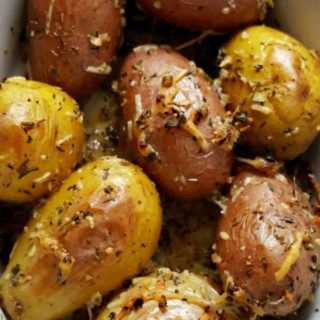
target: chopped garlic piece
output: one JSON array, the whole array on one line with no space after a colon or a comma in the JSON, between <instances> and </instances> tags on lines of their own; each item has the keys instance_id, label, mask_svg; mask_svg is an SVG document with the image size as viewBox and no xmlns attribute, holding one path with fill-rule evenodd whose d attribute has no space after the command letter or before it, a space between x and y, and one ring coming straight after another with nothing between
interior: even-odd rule
<instances>
[{"instance_id":1,"label":"chopped garlic piece","mask_svg":"<svg viewBox=\"0 0 320 320\"><path fill-rule=\"evenodd\" d=\"M106 43L110 41L111 38L108 33L102 33L97 36L93 36L89 35L90 42L93 46L100 47Z\"/></svg>"},{"instance_id":2,"label":"chopped garlic piece","mask_svg":"<svg viewBox=\"0 0 320 320\"><path fill-rule=\"evenodd\" d=\"M263 114L268 115L272 113L272 109L269 107L265 105L255 104L254 103L251 107L252 110L257 111Z\"/></svg>"},{"instance_id":3,"label":"chopped garlic piece","mask_svg":"<svg viewBox=\"0 0 320 320\"><path fill-rule=\"evenodd\" d=\"M94 229L95 226L94 219L92 216L87 216L84 218L88 221L90 228L90 229Z\"/></svg>"},{"instance_id":4,"label":"chopped garlic piece","mask_svg":"<svg viewBox=\"0 0 320 320\"><path fill-rule=\"evenodd\" d=\"M103 63L99 66L89 66L86 68L86 72L95 74L108 75L112 72L112 70L111 66L106 64L107 63Z\"/></svg>"},{"instance_id":5,"label":"chopped garlic piece","mask_svg":"<svg viewBox=\"0 0 320 320\"><path fill-rule=\"evenodd\" d=\"M33 183L37 183L39 184L43 183L49 179L51 175L51 173L49 172L44 173L42 176L41 176L38 178L34 180L33 179Z\"/></svg>"},{"instance_id":6,"label":"chopped garlic piece","mask_svg":"<svg viewBox=\"0 0 320 320\"><path fill-rule=\"evenodd\" d=\"M223 231L221 231L219 235L222 240L229 240L230 238L229 234L227 232Z\"/></svg>"}]
</instances>

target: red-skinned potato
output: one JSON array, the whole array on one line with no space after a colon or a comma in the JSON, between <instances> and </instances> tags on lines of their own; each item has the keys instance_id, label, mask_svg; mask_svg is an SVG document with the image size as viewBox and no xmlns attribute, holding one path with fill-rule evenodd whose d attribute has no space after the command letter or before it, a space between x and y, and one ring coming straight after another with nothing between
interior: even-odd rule
<instances>
[{"instance_id":1,"label":"red-skinned potato","mask_svg":"<svg viewBox=\"0 0 320 320\"><path fill-rule=\"evenodd\" d=\"M320 246L320 234L307 197L289 178L282 174L278 173L274 176L267 176L251 169L245 169L235 177L227 204L225 213L219 220L216 243L216 251L213 256L213 261L217 263L229 291L235 299L251 306L258 315L285 316L299 309L303 302L309 297L316 285L319 270Z\"/></svg>"},{"instance_id":2,"label":"red-skinned potato","mask_svg":"<svg viewBox=\"0 0 320 320\"><path fill-rule=\"evenodd\" d=\"M214 190L227 182L230 172L233 158L232 147L236 132L233 128L212 86L206 79L204 73L191 62L168 47L159 47L151 45L146 45L137 48L126 58L120 72L120 79L118 88L124 110L124 116L128 126L128 141L133 146L139 164L152 176L167 193L178 198L191 199L203 198L211 194Z\"/></svg>"},{"instance_id":3,"label":"red-skinned potato","mask_svg":"<svg viewBox=\"0 0 320 320\"><path fill-rule=\"evenodd\" d=\"M148 178L141 169L124 160L113 157L104 157L88 164L74 172L65 182L57 193L48 199L44 206L35 211L32 218L12 251L9 263L0 280L0 289L3 305L13 319L28 320L50 320L63 318L86 303L90 308L110 291L118 289L124 281L131 278L145 266L156 249L162 223L162 214L159 197L153 183Z\"/></svg>"},{"instance_id":4,"label":"red-skinned potato","mask_svg":"<svg viewBox=\"0 0 320 320\"><path fill-rule=\"evenodd\" d=\"M178 0L137 0L137 5L147 12L160 19L176 26L190 29L203 30L212 30L218 32L226 32L240 27L247 24L253 23L264 18L268 3L272 5L272 1L264 0L236 0L232 1L228 0Z\"/></svg>"},{"instance_id":5,"label":"red-skinned potato","mask_svg":"<svg viewBox=\"0 0 320 320\"><path fill-rule=\"evenodd\" d=\"M111 72L110 63L116 53L121 41L123 24L123 10L122 1L106 0L98 0L94 1L88 0L81 1L73 0L66 1L62 0L28 0L27 4L28 18L28 57L31 75L33 79L62 87L66 91L76 99L82 99L94 92L101 83L106 75Z\"/></svg>"}]
</instances>

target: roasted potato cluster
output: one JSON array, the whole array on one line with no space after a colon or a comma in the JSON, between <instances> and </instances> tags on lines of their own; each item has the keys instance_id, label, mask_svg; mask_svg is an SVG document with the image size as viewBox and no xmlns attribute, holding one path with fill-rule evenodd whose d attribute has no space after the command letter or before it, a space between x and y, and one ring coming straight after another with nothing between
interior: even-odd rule
<instances>
[{"instance_id":1,"label":"roasted potato cluster","mask_svg":"<svg viewBox=\"0 0 320 320\"><path fill-rule=\"evenodd\" d=\"M312 186L320 203L320 187L312 174L301 174L298 160L291 161L304 153L320 131L320 61L316 54L288 35L268 26L248 26L264 18L271 0L157 0L124 1L120 0L27 0L27 57L29 78L12 77L0 83L0 209L5 217L0 224L0 257L5 266L0 279L0 303L11 320L121 320L250 320L261 316L282 317L296 313L316 289L320 268L320 205L311 205ZM213 35L234 32L238 33L217 38ZM16 221L22 211L23 221ZM17 233L25 226L17 241Z\"/></svg>"},{"instance_id":2,"label":"roasted potato cluster","mask_svg":"<svg viewBox=\"0 0 320 320\"><path fill-rule=\"evenodd\" d=\"M74 100L58 88L42 83L27 80L21 77L13 77L0 84L0 201L6 201L20 203L32 202L44 196L57 187L72 171L80 159L81 155L84 136L83 118L80 109Z\"/></svg>"},{"instance_id":3,"label":"roasted potato cluster","mask_svg":"<svg viewBox=\"0 0 320 320\"><path fill-rule=\"evenodd\" d=\"M105 157L90 163L79 169L68 178L57 193L48 199L45 205L33 212L33 217L26 227L24 232L16 244L8 264L0 282L3 303L10 316L15 319L60 319L88 302L92 308L96 299L102 299L102 295L118 288L126 280L133 276L145 266L156 249L162 222L162 214L159 197L154 185L143 173L141 169L124 160L111 157Z\"/></svg>"}]
</instances>

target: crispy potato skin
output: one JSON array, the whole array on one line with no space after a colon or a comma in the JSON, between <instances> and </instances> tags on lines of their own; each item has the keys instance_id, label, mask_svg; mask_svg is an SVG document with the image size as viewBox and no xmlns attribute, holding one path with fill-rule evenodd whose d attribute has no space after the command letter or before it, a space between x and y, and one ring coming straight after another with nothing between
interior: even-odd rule
<instances>
[{"instance_id":1,"label":"crispy potato skin","mask_svg":"<svg viewBox=\"0 0 320 320\"><path fill-rule=\"evenodd\" d=\"M266 5L264 0L237 0L233 1L234 5L230 5L230 0L220 0L216 1L208 0L174 0L176 1L164 0L157 1L151 0L137 0L137 4L144 10L156 17L175 26L191 29L202 30L212 30L218 32L227 32L247 24L254 23L264 16L266 9ZM154 4L159 3L160 8Z\"/></svg>"},{"instance_id":2,"label":"crispy potato skin","mask_svg":"<svg viewBox=\"0 0 320 320\"><path fill-rule=\"evenodd\" d=\"M260 310L261 315L284 316L296 311L308 297L316 285L319 267L320 247L314 240L319 237L319 230L315 225L311 207L304 194L287 178L282 173L274 177L267 177L251 170L245 170L236 176L227 205L226 213L221 218L218 225L216 252L223 261L217 265L224 276L228 272L234 281L233 292L239 293L238 289L242 289L253 305ZM276 280L275 274L280 268L297 237L298 233L302 234L304 239L300 249L300 254L284 278Z\"/></svg>"},{"instance_id":3,"label":"crispy potato skin","mask_svg":"<svg viewBox=\"0 0 320 320\"><path fill-rule=\"evenodd\" d=\"M76 102L69 96L58 88L41 83L27 80L21 77L13 77L1 84L0 93L0 200L19 203L31 202L47 194L61 183L72 171L80 158L84 137L84 130L82 122L82 115Z\"/></svg>"},{"instance_id":4,"label":"crispy potato skin","mask_svg":"<svg viewBox=\"0 0 320 320\"><path fill-rule=\"evenodd\" d=\"M162 216L159 198L153 183L147 178L139 168L122 159L105 157L84 166L69 177L58 192L49 199L42 208L34 212L34 217L17 243L0 283L4 306L13 319L55 319L62 318L88 302L92 296L100 296L118 288L123 281L133 276L145 266L156 248L161 228Z\"/></svg>"},{"instance_id":5,"label":"crispy potato skin","mask_svg":"<svg viewBox=\"0 0 320 320\"><path fill-rule=\"evenodd\" d=\"M205 197L212 193L215 189L227 182L231 169L233 157L232 151L212 142L215 126L211 124L216 120L220 123L225 115L224 109L210 83L204 78L204 74L185 58L168 47L144 46L135 49L126 59L120 72L119 91L124 111L125 120L132 123L133 129L128 135L129 143L134 146L135 152L139 163L159 184L170 195L185 199L197 199ZM194 114L202 114L195 126L208 146L207 150L203 150L199 141L183 127L184 123L192 118ZM176 84L169 88L163 90L164 79L175 79L184 72L186 73ZM170 95L171 90L176 90L175 98L171 100L164 97L166 94ZM141 110L139 110L137 100L141 100ZM189 105L185 107L181 106L185 101ZM171 110L173 100L175 111ZM145 134L145 138L141 139L141 134ZM194 67L193 73L188 71Z\"/></svg>"},{"instance_id":6,"label":"crispy potato skin","mask_svg":"<svg viewBox=\"0 0 320 320\"><path fill-rule=\"evenodd\" d=\"M113 319L116 320L146 320L151 318L160 320L173 319L181 319L185 320L204 319L216 320L221 319L232 320L224 314L219 317L215 310L215 301L219 296L218 292L203 278L197 276L185 270L183 273L172 272L168 269L162 268L148 276L133 279L131 287L112 300L105 308L98 317L97 320Z\"/></svg>"},{"instance_id":7,"label":"crispy potato skin","mask_svg":"<svg viewBox=\"0 0 320 320\"><path fill-rule=\"evenodd\" d=\"M27 4L28 14L28 56L31 74L33 79L62 87L66 91L76 99L82 99L94 92L101 83L107 72L102 71L101 75L86 71L88 67L97 67L109 64L116 53L121 41L122 31L123 8L120 1L117 7L114 0L86 0L82 1L74 0L69 1L59 0L28 0ZM100 44L92 44L94 37L98 37L102 36Z\"/></svg>"},{"instance_id":8,"label":"crispy potato skin","mask_svg":"<svg viewBox=\"0 0 320 320\"><path fill-rule=\"evenodd\" d=\"M316 136L318 132L320 120L320 62L319 58L294 39L283 33L265 26L259 26L246 29L237 35L224 47L225 57L221 64L223 66L220 75L222 89L229 97L229 106L232 110L238 107L252 118L252 128L244 136L244 141L255 151L260 153L271 152L279 159L292 159L304 152Z\"/></svg>"}]
</instances>

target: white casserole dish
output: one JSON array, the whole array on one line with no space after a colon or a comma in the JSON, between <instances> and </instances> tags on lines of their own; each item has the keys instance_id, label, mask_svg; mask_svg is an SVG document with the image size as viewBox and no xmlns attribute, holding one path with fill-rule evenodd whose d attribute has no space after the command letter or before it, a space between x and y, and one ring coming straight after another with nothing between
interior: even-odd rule
<instances>
[{"instance_id":1,"label":"white casserole dish","mask_svg":"<svg viewBox=\"0 0 320 320\"><path fill-rule=\"evenodd\" d=\"M21 28L23 24L23 17L25 2L24 0L0 0L0 79L13 75L23 75L25 71L23 61L23 49L19 47L19 40ZM320 0L275 0L276 4L274 11L275 17L280 24L282 29L300 40L307 46L313 49L320 50ZM319 288L313 303L307 304L295 319L298 320L320 320L320 286ZM313 145L310 151L310 159L319 180L320 178L320 138ZM5 319L0 312L0 320Z\"/></svg>"}]
</instances>

